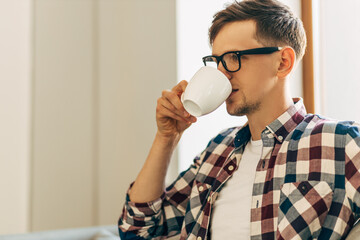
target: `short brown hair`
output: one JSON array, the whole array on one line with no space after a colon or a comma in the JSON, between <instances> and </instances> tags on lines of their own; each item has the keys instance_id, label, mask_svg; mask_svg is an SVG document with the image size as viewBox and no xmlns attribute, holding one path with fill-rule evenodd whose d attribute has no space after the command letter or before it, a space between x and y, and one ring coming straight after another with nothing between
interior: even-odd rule
<instances>
[{"instance_id":1,"label":"short brown hair","mask_svg":"<svg viewBox=\"0 0 360 240\"><path fill-rule=\"evenodd\" d=\"M223 10L215 14L212 23L212 25L209 30L209 36L210 44L212 45L215 38L224 25L230 22L252 20L256 22L256 40L263 44L266 46L289 46L293 48L299 61L302 58L305 52L306 44L306 36L302 21L293 14L289 7L275 0L245 0L240 2L235 1L235 2L228 6Z\"/></svg>"}]
</instances>

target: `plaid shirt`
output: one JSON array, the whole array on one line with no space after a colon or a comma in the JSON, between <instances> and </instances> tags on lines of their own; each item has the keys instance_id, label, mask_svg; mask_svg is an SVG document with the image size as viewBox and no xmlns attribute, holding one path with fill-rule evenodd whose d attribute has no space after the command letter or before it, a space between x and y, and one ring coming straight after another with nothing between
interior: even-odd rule
<instances>
[{"instance_id":1,"label":"plaid shirt","mask_svg":"<svg viewBox=\"0 0 360 240\"><path fill-rule=\"evenodd\" d=\"M359 217L360 211L360 124L346 121L341 122L306 113L302 100L296 99L297 102L278 118L265 128L261 135L263 146L262 155L257 167L253 188L251 212L251 239L342 239L347 235L352 226ZM245 147L251 136L248 125L241 128L231 128L222 132L211 141L201 155L195 158L189 169L181 173L172 185L168 187L161 197L153 202L143 203L132 203L128 195L119 222L119 231L122 239L162 239L176 235L181 239L210 239L210 222L212 207L221 189L237 168Z\"/></svg>"}]
</instances>

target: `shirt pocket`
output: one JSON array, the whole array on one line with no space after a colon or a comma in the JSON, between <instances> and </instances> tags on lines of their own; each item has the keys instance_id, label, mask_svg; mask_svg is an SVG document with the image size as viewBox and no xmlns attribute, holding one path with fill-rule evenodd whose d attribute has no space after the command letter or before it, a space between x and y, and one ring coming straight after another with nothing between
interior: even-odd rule
<instances>
[{"instance_id":1,"label":"shirt pocket","mask_svg":"<svg viewBox=\"0 0 360 240\"><path fill-rule=\"evenodd\" d=\"M211 189L211 185L206 183L205 183L195 180L192 195L193 193L193 197L194 196L198 195L197 196L199 199L200 204L203 205L207 202Z\"/></svg>"},{"instance_id":2,"label":"shirt pocket","mask_svg":"<svg viewBox=\"0 0 360 240\"><path fill-rule=\"evenodd\" d=\"M277 239L316 239L320 233L320 231L328 212L332 201L333 194L333 190L330 184L324 181L303 181L301 182L296 182L286 183L281 186L278 218Z\"/></svg>"},{"instance_id":3,"label":"shirt pocket","mask_svg":"<svg viewBox=\"0 0 360 240\"><path fill-rule=\"evenodd\" d=\"M199 205L204 205L206 202L208 198L209 194L211 190L211 185L195 180L194 183L191 194L191 198L193 201L194 204L195 202Z\"/></svg>"}]
</instances>

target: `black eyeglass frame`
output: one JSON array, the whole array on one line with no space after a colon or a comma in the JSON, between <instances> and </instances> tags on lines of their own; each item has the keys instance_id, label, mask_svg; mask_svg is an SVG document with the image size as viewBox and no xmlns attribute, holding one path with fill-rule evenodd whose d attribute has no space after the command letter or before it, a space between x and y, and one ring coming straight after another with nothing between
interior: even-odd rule
<instances>
[{"instance_id":1,"label":"black eyeglass frame","mask_svg":"<svg viewBox=\"0 0 360 240\"><path fill-rule=\"evenodd\" d=\"M209 58L215 58L217 62L216 61L218 67L220 60L226 71L231 72L236 72L240 70L241 66L241 56L246 55L252 55L265 54L269 54L273 53L282 49L282 47L264 47L260 48L257 48L239 51L232 51L226 52L220 56L211 55L203 57L202 59L205 66L206 66L206 59ZM236 54L238 58L239 66L237 70L232 71L228 70L228 69L224 60L223 61L223 56L230 53L234 53Z\"/></svg>"}]
</instances>

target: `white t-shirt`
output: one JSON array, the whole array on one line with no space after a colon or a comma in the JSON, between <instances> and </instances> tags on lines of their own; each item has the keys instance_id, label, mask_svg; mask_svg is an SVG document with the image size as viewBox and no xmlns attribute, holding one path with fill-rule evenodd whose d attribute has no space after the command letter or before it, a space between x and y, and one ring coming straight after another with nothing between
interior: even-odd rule
<instances>
[{"instance_id":1,"label":"white t-shirt","mask_svg":"<svg viewBox=\"0 0 360 240\"><path fill-rule=\"evenodd\" d=\"M251 140L246 146L244 152L240 161L239 168L235 171L233 175L227 182L219 193L218 197L215 202L213 208L211 223L211 236L212 240L237 239L250 239L250 220L251 204L253 185L255 177L256 168L261 157L262 149L262 140L255 141Z\"/></svg>"}]
</instances>

